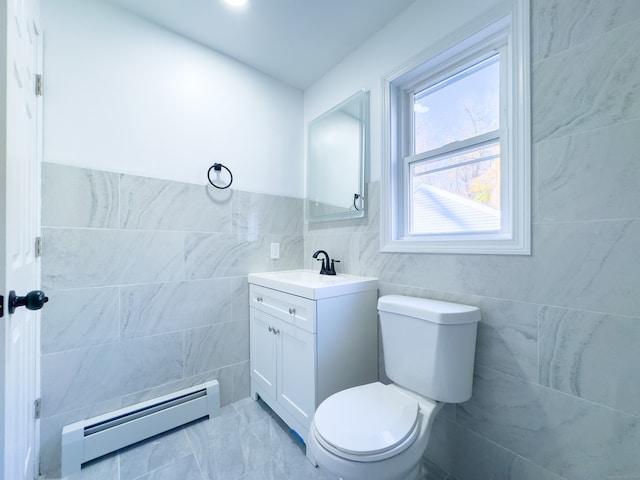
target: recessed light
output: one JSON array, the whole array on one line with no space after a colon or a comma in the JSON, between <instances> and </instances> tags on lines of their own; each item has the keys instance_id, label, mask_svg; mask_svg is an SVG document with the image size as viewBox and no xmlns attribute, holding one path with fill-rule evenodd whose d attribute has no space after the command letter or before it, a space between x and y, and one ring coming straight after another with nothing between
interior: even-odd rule
<instances>
[{"instance_id":1,"label":"recessed light","mask_svg":"<svg viewBox=\"0 0 640 480\"><path fill-rule=\"evenodd\" d=\"M239 7L245 5L247 2L247 0L225 0L226 3L230 5L235 7Z\"/></svg>"}]
</instances>

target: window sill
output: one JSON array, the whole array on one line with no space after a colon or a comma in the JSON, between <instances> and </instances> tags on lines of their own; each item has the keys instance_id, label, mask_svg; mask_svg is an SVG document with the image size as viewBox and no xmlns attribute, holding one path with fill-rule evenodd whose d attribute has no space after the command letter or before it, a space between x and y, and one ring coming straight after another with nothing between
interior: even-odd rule
<instances>
[{"instance_id":1,"label":"window sill","mask_svg":"<svg viewBox=\"0 0 640 480\"><path fill-rule=\"evenodd\" d=\"M527 228L520 239L506 238L501 238L497 235L490 238L472 240L467 237L463 238L453 238L433 240L415 239L387 239L381 236L381 252L388 253L420 253L443 254L472 254L495 255L531 255L530 234Z\"/></svg>"}]
</instances>

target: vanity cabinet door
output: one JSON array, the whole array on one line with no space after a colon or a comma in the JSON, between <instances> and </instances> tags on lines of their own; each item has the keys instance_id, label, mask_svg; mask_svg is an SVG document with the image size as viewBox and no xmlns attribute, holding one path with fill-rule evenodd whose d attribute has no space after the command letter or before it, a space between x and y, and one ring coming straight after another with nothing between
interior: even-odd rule
<instances>
[{"instance_id":1,"label":"vanity cabinet door","mask_svg":"<svg viewBox=\"0 0 640 480\"><path fill-rule=\"evenodd\" d=\"M308 429L315 411L315 335L282 321L277 335L279 346L278 379L278 402L293 416Z\"/></svg>"},{"instance_id":2,"label":"vanity cabinet door","mask_svg":"<svg viewBox=\"0 0 640 480\"><path fill-rule=\"evenodd\" d=\"M274 322L276 319L258 310L250 308L250 360L251 376L265 394L276 398L277 372L277 360L278 340L277 336L274 332Z\"/></svg>"}]
</instances>

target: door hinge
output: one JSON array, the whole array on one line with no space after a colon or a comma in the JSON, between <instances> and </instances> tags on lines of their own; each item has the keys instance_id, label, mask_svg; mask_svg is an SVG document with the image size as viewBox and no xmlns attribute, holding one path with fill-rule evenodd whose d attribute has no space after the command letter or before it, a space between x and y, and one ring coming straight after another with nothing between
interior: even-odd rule
<instances>
[{"instance_id":1,"label":"door hinge","mask_svg":"<svg viewBox=\"0 0 640 480\"><path fill-rule=\"evenodd\" d=\"M36 419L40 419L41 415L41 398L37 398L34 402L34 418Z\"/></svg>"},{"instance_id":2,"label":"door hinge","mask_svg":"<svg viewBox=\"0 0 640 480\"><path fill-rule=\"evenodd\" d=\"M43 83L42 74L36 74L35 81L35 92L36 96L42 96L43 94Z\"/></svg>"},{"instance_id":3,"label":"door hinge","mask_svg":"<svg viewBox=\"0 0 640 480\"><path fill-rule=\"evenodd\" d=\"M4 296L0 295L0 317L1 319L4 315Z\"/></svg>"},{"instance_id":4,"label":"door hinge","mask_svg":"<svg viewBox=\"0 0 640 480\"><path fill-rule=\"evenodd\" d=\"M42 255L42 237L38 236L35 240L35 256L37 257L41 257Z\"/></svg>"}]
</instances>

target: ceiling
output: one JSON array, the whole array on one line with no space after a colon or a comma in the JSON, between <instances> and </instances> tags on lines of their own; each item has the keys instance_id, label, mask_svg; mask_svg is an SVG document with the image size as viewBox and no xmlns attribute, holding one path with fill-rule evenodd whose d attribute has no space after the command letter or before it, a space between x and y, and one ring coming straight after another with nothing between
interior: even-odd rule
<instances>
[{"instance_id":1,"label":"ceiling","mask_svg":"<svg viewBox=\"0 0 640 480\"><path fill-rule=\"evenodd\" d=\"M248 4L240 8L234 8L219 0L105 0L141 17L238 60L299 89L304 89L312 84L415 0L248 0Z\"/></svg>"}]
</instances>

